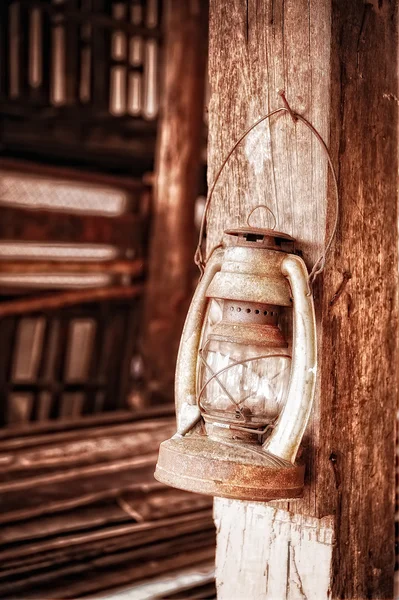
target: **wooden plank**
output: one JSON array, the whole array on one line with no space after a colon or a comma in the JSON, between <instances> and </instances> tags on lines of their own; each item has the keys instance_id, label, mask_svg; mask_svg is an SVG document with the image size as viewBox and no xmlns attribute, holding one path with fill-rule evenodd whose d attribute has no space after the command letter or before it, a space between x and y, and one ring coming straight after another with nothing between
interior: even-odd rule
<instances>
[{"instance_id":1,"label":"wooden plank","mask_svg":"<svg viewBox=\"0 0 399 600\"><path fill-rule=\"evenodd\" d=\"M126 190L139 195L148 188L144 185L140 179L124 176L120 176L91 171L80 170L69 167L60 167L52 165L45 165L40 163L4 157L0 157L0 167L5 170L12 171L17 174L21 172L25 174L30 174L34 176L41 176L47 179L53 179L70 180L74 182L81 182L113 187Z\"/></svg>"},{"instance_id":2,"label":"wooden plank","mask_svg":"<svg viewBox=\"0 0 399 600\"><path fill-rule=\"evenodd\" d=\"M31 555L14 564L6 563L5 568L0 574L0 591L2 583L7 586L8 582L3 580L17 579L17 584L20 580L26 588L25 579L29 580L34 572L42 571L42 580L53 579L57 584L57 578L61 579L70 571L74 571L79 564L86 565L81 571L87 570L87 560L95 558L116 566L130 557L139 560L157 557L157 552L162 552L170 550L172 545L179 544L179 550L183 552L197 545L207 546L210 552L214 552L214 527L207 528L211 522L211 511L209 511L207 520L203 522L194 522L192 528L189 522L178 524L173 531L174 523L172 518L166 527L154 527L137 535L127 535L93 543L84 543L73 548L66 548L64 553L60 551L51 551L37 555ZM116 575L115 582L119 583Z\"/></svg>"},{"instance_id":3,"label":"wooden plank","mask_svg":"<svg viewBox=\"0 0 399 600\"><path fill-rule=\"evenodd\" d=\"M34 115L26 106L20 107L14 103L0 104L0 114L3 118L2 140L3 148L9 154L29 156L33 159L42 155L78 163L91 169L98 168L106 172L123 170L136 176L153 168L155 140L154 121L142 122L135 119L117 119L102 112L95 106L89 115L81 108L64 111L55 110L38 111ZM86 132L83 139L77 137L82 133L82 126L85 126Z\"/></svg>"},{"instance_id":4,"label":"wooden plank","mask_svg":"<svg viewBox=\"0 0 399 600\"><path fill-rule=\"evenodd\" d=\"M144 271L144 260L138 260L133 261L123 260L93 262L71 261L61 261L31 260L28 259L24 260L4 260L0 261L0 273L57 273L107 273L123 275L127 275L131 277L136 277L142 275Z\"/></svg>"},{"instance_id":5,"label":"wooden plank","mask_svg":"<svg viewBox=\"0 0 399 600\"><path fill-rule=\"evenodd\" d=\"M14 559L20 562L23 557L32 556L43 553L47 551L54 551L61 548L68 552L72 552L73 547L79 547L83 542L105 540L121 536L130 536L153 529L159 530L164 526L169 530L168 534L170 535L170 526L186 523L189 524L189 530L195 528L202 529L209 521L210 511L206 509L198 512L195 516L189 513L178 517L161 519L157 521L142 523L134 522L131 518L129 523L115 525L111 525L103 529L94 529L93 531L72 533L53 538L45 539L22 545L15 547L11 547L0 550L1 564L5 566L5 562ZM140 545L140 536L136 537Z\"/></svg>"},{"instance_id":6,"label":"wooden plank","mask_svg":"<svg viewBox=\"0 0 399 600\"><path fill-rule=\"evenodd\" d=\"M259 591L257 598L320 597L318 590L331 590L334 598L392 598L394 500L394 429L398 366L397 339L397 42L396 3L335 2L273 1L210 0L210 35L209 184L233 142L252 122L281 103L276 90L284 88L291 106L311 121L331 147L340 178L341 203L338 235L324 275L314 289L319 339L319 388L304 447L308 482L303 500L278 505L287 524L295 513L306 519L291 526L289 536L272 526L271 506L248 505L244 515L241 503L217 501L214 508L219 518L219 545L225 549L218 554L217 573L220 600L232 598L228 582L232 571L241 573L236 579L235 598L247 598L249 584ZM215 193L215 202L209 218L207 253L221 241L224 228L244 224L250 209L265 202L277 215L277 228L295 236L309 268L321 253L332 216L325 159L307 131L287 117L279 117L253 131L232 160ZM274 567L273 579L280 578L277 596L263 587L265 570L273 566L268 557L284 545L283 556L300 556L300 570ZM318 578L301 580L306 561L312 566L318 542L305 548L310 529L323 532L330 550L320 553ZM251 224L271 226L266 213L255 212ZM264 536L256 536L260 515Z\"/></svg>"},{"instance_id":7,"label":"wooden plank","mask_svg":"<svg viewBox=\"0 0 399 600\"><path fill-rule=\"evenodd\" d=\"M6 442L0 442L0 446L1 450L11 448L21 447L37 444L37 438L38 434L45 434L49 432L64 432L59 434L64 439L70 439L70 436L74 437L79 434L79 430L91 427L97 427L142 420L148 418L159 418L172 416L174 413L174 408L172 404L155 407L149 407L142 410L132 411L124 410L87 416L77 419L66 419L62 421L52 421L31 423L29 426L23 426L10 429L0 429L0 440L9 440ZM39 444L48 439L47 437L39 439ZM80 435L88 435L86 431ZM148 425L148 429L152 426Z\"/></svg>"},{"instance_id":8,"label":"wooden plank","mask_svg":"<svg viewBox=\"0 0 399 600\"><path fill-rule=\"evenodd\" d=\"M208 564L213 558L214 550L208 546L199 548L165 557L140 562L136 558L137 553L133 551L127 556L120 556L121 564L117 571L114 564L108 565L105 558L82 563L67 567L64 573L61 569L55 573L46 573L32 576L29 580L9 583L4 585L0 588L0 597L7 599L11 594L21 589L30 587L30 591L24 591L24 598L36 598L40 600L44 597L59 598L77 598L83 593L92 592L138 581L176 569L204 562ZM70 576L73 580L66 590L63 580L64 574ZM78 576L87 571L91 574L90 578ZM50 589L43 588L39 589L39 584L43 585L50 584ZM59 577L59 582L55 588L54 580Z\"/></svg>"},{"instance_id":9,"label":"wooden plank","mask_svg":"<svg viewBox=\"0 0 399 600\"><path fill-rule=\"evenodd\" d=\"M110 463L105 463L94 465L72 468L46 475L32 476L22 479L18 479L0 483L0 491L3 495L1 501L5 503L7 493L17 492L24 493L37 487L43 486L42 488L54 486L55 487L65 483L76 482L76 480L93 478L108 473L114 473L128 469L139 469L156 464L157 453L152 452L144 455L145 456L118 460ZM61 488L59 493L62 494Z\"/></svg>"},{"instance_id":10,"label":"wooden plank","mask_svg":"<svg viewBox=\"0 0 399 600\"><path fill-rule=\"evenodd\" d=\"M156 453L150 456L146 455L145 460L129 460L87 468L75 469L72 477L68 473L67 479L63 481L63 472L59 473L50 478L34 477L23 480L17 480L17 488L10 489L9 485L2 490L0 522L10 522L22 518L31 518L35 516L46 514L50 509L60 511L93 502L97 497L114 497L133 485L152 485L153 475L156 459Z\"/></svg>"},{"instance_id":11,"label":"wooden plank","mask_svg":"<svg viewBox=\"0 0 399 600\"><path fill-rule=\"evenodd\" d=\"M145 490L128 490L119 492L119 497L110 498L83 506L77 509L64 511L60 514L53 514L49 513L39 519L31 519L2 526L0 535L1 545L19 542L29 543L33 540L103 526L132 520L134 512L138 522L158 520L173 516L179 516L189 513L195 513L204 509L211 509L212 501L209 497L191 494L180 490L159 486ZM132 510L127 513L126 506ZM212 524L211 517L208 524Z\"/></svg>"},{"instance_id":12,"label":"wooden plank","mask_svg":"<svg viewBox=\"0 0 399 600\"><path fill-rule=\"evenodd\" d=\"M212 563L202 568L197 567L176 572L172 571L164 575L154 577L150 580L141 582L124 590L116 590L100 597L106 600L159 600L167 598L177 598L176 594L184 592L185 596L179 596L187 599L189 590L194 587L203 589L202 588L208 585L213 587L212 593L202 596L205 598L215 598L214 581L214 569ZM199 598L200 596L193 596Z\"/></svg>"},{"instance_id":13,"label":"wooden plank","mask_svg":"<svg viewBox=\"0 0 399 600\"><path fill-rule=\"evenodd\" d=\"M131 484L131 472L127 473L124 478L119 474L112 478L109 475L107 481L100 489L92 490L87 493L81 489L75 489L69 497L53 500L46 498L46 504L44 505L39 494L35 501L28 505L22 501L18 505L8 509L0 514L0 524L13 523L25 520L74 509L89 505L96 502L119 498L126 493L132 491L139 493L153 489L159 489L162 485L155 482L151 482L152 474L152 468L150 467L147 473L147 481L144 476L142 482Z\"/></svg>"},{"instance_id":14,"label":"wooden plank","mask_svg":"<svg viewBox=\"0 0 399 600\"><path fill-rule=\"evenodd\" d=\"M18 472L18 477L32 473L36 476L52 469L61 469L87 464L110 462L119 459L146 454L150 444L157 446L167 437L173 434L174 425L173 421L168 424L147 430L143 429L137 431L134 427L123 433L111 431L95 438L87 438L78 437L74 440L62 443L49 441L46 445L16 452L0 454L0 463L1 467L0 482L14 478Z\"/></svg>"},{"instance_id":15,"label":"wooden plank","mask_svg":"<svg viewBox=\"0 0 399 600\"><path fill-rule=\"evenodd\" d=\"M207 37L207 3L194 0L167 0L165 4L164 23L165 31L163 89L155 172L154 207L150 245L149 271L145 304L145 328L143 349L147 372L148 386L151 393L172 399L175 362L181 330L192 291L194 240L194 205L198 190L198 171L201 159L201 133L203 125L203 108Z\"/></svg>"},{"instance_id":16,"label":"wooden plank","mask_svg":"<svg viewBox=\"0 0 399 600\"><path fill-rule=\"evenodd\" d=\"M1 214L0 227L0 238L17 241L74 242L101 244L112 244L121 249L135 247L138 252L142 244L143 219L136 215L128 214L113 218L97 215L80 215L40 210L32 210L2 206L0 210Z\"/></svg>"},{"instance_id":17,"label":"wooden plank","mask_svg":"<svg viewBox=\"0 0 399 600\"><path fill-rule=\"evenodd\" d=\"M19 453L38 446L45 448L53 445L58 446L63 443L100 438L104 436L123 435L127 433L145 432L149 434L160 429L173 428L175 420L170 406L169 411L165 410L163 414L154 412L152 421L150 409L147 415L140 412L116 411L112 414L101 414L77 420L68 420L57 431L57 426L62 424L57 422L53 424L48 422L37 428L36 435L32 426L33 431L29 431L29 427L16 429L7 433L11 435L0 438L0 456L7 452L16 457ZM94 418L97 417L108 417L108 419ZM111 419L115 413L115 420Z\"/></svg>"},{"instance_id":18,"label":"wooden plank","mask_svg":"<svg viewBox=\"0 0 399 600\"><path fill-rule=\"evenodd\" d=\"M49 294L42 294L21 299L7 301L0 305L0 319L12 315L20 315L59 309L70 306L86 303L137 298L141 295L144 289L144 285L136 285L124 286L121 285L102 288L97 288L82 290L74 290Z\"/></svg>"}]
</instances>

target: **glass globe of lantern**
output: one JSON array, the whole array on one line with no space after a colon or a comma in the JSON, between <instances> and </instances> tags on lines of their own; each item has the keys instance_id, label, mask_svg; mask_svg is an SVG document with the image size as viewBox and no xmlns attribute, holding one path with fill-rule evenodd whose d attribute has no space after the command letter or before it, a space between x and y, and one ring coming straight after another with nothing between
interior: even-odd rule
<instances>
[{"instance_id":1,"label":"glass globe of lantern","mask_svg":"<svg viewBox=\"0 0 399 600\"><path fill-rule=\"evenodd\" d=\"M285 403L289 383L291 364L291 355L288 345L279 326L281 307L266 304L212 299L207 312L199 354L200 362L198 373L198 401L205 422L215 425L226 423L243 426L257 430L271 424L277 417Z\"/></svg>"}]
</instances>

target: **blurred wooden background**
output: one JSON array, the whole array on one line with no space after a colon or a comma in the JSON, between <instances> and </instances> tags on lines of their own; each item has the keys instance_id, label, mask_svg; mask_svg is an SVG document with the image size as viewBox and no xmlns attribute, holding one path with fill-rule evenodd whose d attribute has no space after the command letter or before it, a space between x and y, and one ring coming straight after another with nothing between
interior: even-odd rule
<instances>
[{"instance_id":1,"label":"blurred wooden background","mask_svg":"<svg viewBox=\"0 0 399 600\"><path fill-rule=\"evenodd\" d=\"M1 466L0 598L77 598L175 573L175 592L198 598L214 597L213 566L215 538L210 499L166 488L152 479L159 443L174 433L173 389L165 383L173 381L174 356L185 311L183 306L178 323L167 322L159 339L159 315L177 313L171 289L178 284L175 272L162 265L166 250L182 247L179 228L166 227L165 206L175 215L184 212L184 228L193 243L196 230L194 219L195 201L205 190L204 140L206 136L203 113L207 43L207 4L180 0L7 0L0 5L0 330L2 349L0 360L0 462ZM191 247L185 247L179 266L186 277L184 305L189 300L194 282ZM180 135L181 143L172 159L177 170L172 184L159 178L168 168L168 144L177 144ZM184 49L181 61L174 53L179 46ZM158 356L169 356L166 370ZM175 127L181 130L177 137L168 138Z\"/></svg>"}]
</instances>

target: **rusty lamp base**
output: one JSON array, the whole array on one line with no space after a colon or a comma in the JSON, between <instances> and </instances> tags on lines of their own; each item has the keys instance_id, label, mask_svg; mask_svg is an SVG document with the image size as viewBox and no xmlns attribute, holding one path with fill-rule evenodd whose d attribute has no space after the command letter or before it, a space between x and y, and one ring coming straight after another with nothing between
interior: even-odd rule
<instances>
[{"instance_id":1,"label":"rusty lamp base","mask_svg":"<svg viewBox=\"0 0 399 600\"><path fill-rule=\"evenodd\" d=\"M158 481L180 489L214 496L251 501L267 501L300 497L303 493L304 479L304 466L296 465L263 451L260 446L241 442L230 442L215 441L204 435L195 434L170 439L161 443L155 477Z\"/></svg>"}]
</instances>

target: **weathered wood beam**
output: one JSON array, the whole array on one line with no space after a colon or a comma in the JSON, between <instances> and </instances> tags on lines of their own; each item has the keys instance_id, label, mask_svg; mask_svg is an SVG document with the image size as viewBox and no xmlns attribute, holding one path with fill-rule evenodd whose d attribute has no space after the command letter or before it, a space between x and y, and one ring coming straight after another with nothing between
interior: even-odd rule
<instances>
[{"instance_id":1,"label":"weathered wood beam","mask_svg":"<svg viewBox=\"0 0 399 600\"><path fill-rule=\"evenodd\" d=\"M87 478L98 476L105 473L114 473L118 471L122 471L128 468L132 470L139 469L143 467L155 465L157 452L139 457L117 460L113 462L92 466L73 467L64 471L41 475L36 477L32 475L24 479L11 480L4 482L0 482L0 491L3 495L13 492L26 492L39 486L47 486L75 481L84 477Z\"/></svg>"},{"instance_id":2,"label":"weathered wood beam","mask_svg":"<svg viewBox=\"0 0 399 600\"><path fill-rule=\"evenodd\" d=\"M150 488L146 491L130 490L120 490L119 494L109 497L109 501L93 502L88 506L83 506L78 510L67 510L58 515L49 513L39 519L32 519L28 522L16 522L2 526L1 537L1 545L19 542L30 543L34 540L50 536L74 532L118 522L131 521L133 517L125 507L132 509L130 513L135 513L137 522L152 521L169 517L180 518L182 514L192 513L212 508L212 499L205 496L198 496L158 484L158 487ZM212 522L209 518L208 525L212 528Z\"/></svg>"},{"instance_id":3,"label":"weathered wood beam","mask_svg":"<svg viewBox=\"0 0 399 600\"><path fill-rule=\"evenodd\" d=\"M43 589L51 588L51 598L57 599L76 598L81 595L109 589L116 586L122 586L133 582L151 578L162 573L166 573L178 568L204 563L208 568L214 557L214 549L209 547L209 541L204 542L195 548L195 537L190 547L182 549L181 539L177 538L174 544L168 542L155 545L151 548L152 552L147 552L147 560L138 560L142 551L131 551L121 555L101 556L82 562L78 562L67 567L53 572L48 570L32 576L26 579L4 583L0 589L0 597L8 599L12 593L22 591L25 598L42 600L43 596ZM66 576L70 578L71 582L66 590L65 581ZM116 567L119 561L117 572Z\"/></svg>"},{"instance_id":4,"label":"weathered wood beam","mask_svg":"<svg viewBox=\"0 0 399 600\"><path fill-rule=\"evenodd\" d=\"M395 426L398 392L398 125L398 40L397 1L366 2L341 0L332 4L331 143L339 162L341 201L339 234L325 274L322 313L323 339L320 374L321 389L320 420L322 432L317 459L317 485L319 514L335 513L335 542L333 556L332 593L337 598L393 598L395 479Z\"/></svg>"},{"instance_id":5,"label":"weathered wood beam","mask_svg":"<svg viewBox=\"0 0 399 600\"><path fill-rule=\"evenodd\" d=\"M338 234L324 273L314 289L319 339L319 388L304 450L308 482L303 500L271 506L218 500L214 505L218 531L217 579L220 600L248 597L248 585L258 599L305 597L310 598L392 598L393 590L394 486L394 429L398 374L397 327L397 166L397 2L335 2L211 0L210 19L210 106L209 183L233 142L257 118L281 104L277 91L285 88L290 105L313 123L330 146L338 172L341 197ZM277 216L277 228L295 237L309 267L321 252L333 215L325 158L307 131L287 117L277 118L252 132L224 174L209 218L208 251L220 242L224 228L244 224L250 208L267 203ZM271 224L258 210L251 221L258 225Z\"/></svg>"},{"instance_id":6,"label":"weathered wood beam","mask_svg":"<svg viewBox=\"0 0 399 600\"><path fill-rule=\"evenodd\" d=\"M94 439L77 439L61 443L54 442L50 439L44 447L35 447L31 449L8 453L0 453L2 468L0 479L0 484L5 481L10 480L18 473L18 477L45 474L55 469L78 467L96 462L111 462L136 455L144 455L150 441L154 446L159 445L168 434L173 434L173 424L167 427L152 428L152 432L138 431L132 426L130 432L126 431L122 433L117 429Z\"/></svg>"},{"instance_id":7,"label":"weathered wood beam","mask_svg":"<svg viewBox=\"0 0 399 600\"><path fill-rule=\"evenodd\" d=\"M201 157L201 135L203 124L203 109L206 59L207 53L207 25L208 13L207 2L176 0L167 0L165 4L164 26L165 30L163 89L155 174L153 225L151 236L148 281L145 305L146 309L144 339L144 346L149 392L168 398L173 397L174 369L179 339L192 290L194 241L194 205L198 192L197 180Z\"/></svg>"},{"instance_id":8,"label":"weathered wood beam","mask_svg":"<svg viewBox=\"0 0 399 600\"><path fill-rule=\"evenodd\" d=\"M122 410L90 415L80 416L77 418L65 418L60 421L56 420L39 421L12 427L0 429L0 450L13 448L28 447L46 440L47 433L57 434L57 439L72 439L77 435L84 437L92 437L91 428L99 428L101 433L105 431L108 425L114 425L120 423L129 423L151 418L154 419L172 416L174 408L172 404L162 406L150 407L136 411ZM144 427L149 430L152 426L147 423ZM79 433L83 428L84 432Z\"/></svg>"},{"instance_id":9,"label":"weathered wood beam","mask_svg":"<svg viewBox=\"0 0 399 600\"><path fill-rule=\"evenodd\" d=\"M128 523L112 525L99 531L97 530L86 532L71 533L64 536L36 541L16 547L6 548L0 551L2 569L6 561L13 559L19 563L25 557L32 556L35 561L35 554L40 554L49 551L56 551L61 548L66 552L73 553L73 547L78 547L83 543L109 540L118 537L129 536L150 530L157 530L157 535L159 535L160 529L166 526L170 533L170 526L186 523L188 526L187 531L194 530L195 528L200 529L205 526L209 527L210 523L209 518L210 514L208 509L197 511L196 516L191 513L179 516L175 516L172 522L170 518L167 518L141 523L134 522L131 518ZM140 543L140 536L137 536L138 546Z\"/></svg>"},{"instance_id":10,"label":"weathered wood beam","mask_svg":"<svg viewBox=\"0 0 399 600\"><path fill-rule=\"evenodd\" d=\"M0 239L11 239L15 241L36 241L80 242L98 244L114 244L121 248L129 248L140 245L145 225L143 218L134 214L127 214L112 218L100 215L83 215L58 212L2 206L0 210L1 217L0 222Z\"/></svg>"},{"instance_id":11,"label":"weathered wood beam","mask_svg":"<svg viewBox=\"0 0 399 600\"><path fill-rule=\"evenodd\" d=\"M145 482L123 485L123 480L121 485L112 486L112 481L108 479L108 487L104 486L102 490L84 494L83 492L73 497L52 501L47 501L46 504L40 503L35 505L4 511L0 514L0 525L8 524L35 518L42 518L49 514L61 513L69 510L80 509L96 502L111 500L115 500L120 497L131 491L136 493L160 488L162 484Z\"/></svg>"},{"instance_id":12,"label":"weathered wood beam","mask_svg":"<svg viewBox=\"0 0 399 600\"><path fill-rule=\"evenodd\" d=\"M131 277L136 277L144 273L144 260L122 260L93 262L73 261L61 261L31 260L27 259L25 260L8 260L0 261L0 273L37 273L106 273L124 275L128 275Z\"/></svg>"},{"instance_id":13,"label":"weathered wood beam","mask_svg":"<svg viewBox=\"0 0 399 600\"><path fill-rule=\"evenodd\" d=\"M122 286L122 285L103 288L97 288L82 290L76 290L46 294L8 301L3 302L0 306L0 318L13 315L20 315L58 309L79 304L97 302L137 298L143 293L144 286L139 284L138 285Z\"/></svg>"},{"instance_id":14,"label":"weathered wood beam","mask_svg":"<svg viewBox=\"0 0 399 600\"><path fill-rule=\"evenodd\" d=\"M69 167L62 167L0 156L0 167L2 170L11 171L17 175L22 172L25 175L30 174L36 176L42 176L49 180L54 179L69 180L75 183L79 181L83 183L102 185L106 187L114 187L121 190L129 191L131 194L140 198L141 194L148 190L148 185L140 180L129 177L106 174L98 172L89 172Z\"/></svg>"}]
</instances>

